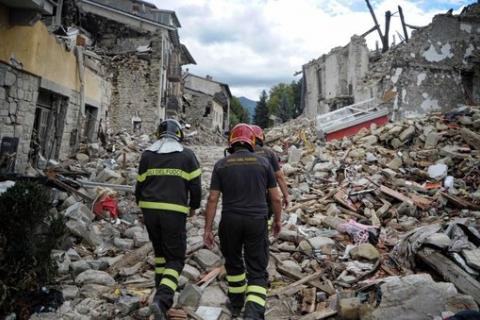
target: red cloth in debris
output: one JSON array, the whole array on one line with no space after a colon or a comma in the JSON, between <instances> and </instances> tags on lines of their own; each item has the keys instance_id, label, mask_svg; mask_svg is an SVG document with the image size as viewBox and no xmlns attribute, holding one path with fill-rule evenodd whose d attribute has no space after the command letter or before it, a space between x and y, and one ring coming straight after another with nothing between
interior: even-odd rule
<instances>
[{"instance_id":1,"label":"red cloth in debris","mask_svg":"<svg viewBox=\"0 0 480 320\"><path fill-rule=\"evenodd\" d=\"M94 210L93 210L95 214L101 216L105 210L109 212L111 217L113 218L117 218L118 216L118 204L117 200L109 196L105 196L100 200L96 202L94 206Z\"/></svg>"}]
</instances>

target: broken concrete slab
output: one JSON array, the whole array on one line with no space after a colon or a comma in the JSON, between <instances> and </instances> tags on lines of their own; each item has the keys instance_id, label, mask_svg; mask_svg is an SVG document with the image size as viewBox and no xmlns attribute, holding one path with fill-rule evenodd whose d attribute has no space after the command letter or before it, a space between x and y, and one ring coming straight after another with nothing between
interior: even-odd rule
<instances>
[{"instance_id":1,"label":"broken concrete slab","mask_svg":"<svg viewBox=\"0 0 480 320\"><path fill-rule=\"evenodd\" d=\"M218 255L207 249L199 249L194 255L194 260L200 264L202 268L207 269L211 269L220 265L221 261L221 259Z\"/></svg>"},{"instance_id":2,"label":"broken concrete slab","mask_svg":"<svg viewBox=\"0 0 480 320\"><path fill-rule=\"evenodd\" d=\"M88 224L94 220L95 216L94 214L87 206L80 202L76 202L76 203L68 207L64 213L64 215L68 218L73 219L78 221L82 221Z\"/></svg>"},{"instance_id":3,"label":"broken concrete slab","mask_svg":"<svg viewBox=\"0 0 480 320\"><path fill-rule=\"evenodd\" d=\"M439 315L444 311L449 299L454 296L459 295L454 285L450 283L438 282L434 282L430 275L426 274L416 274L403 277L389 277L384 279L384 283L380 286L382 294L382 299L377 309L367 318L372 320L389 319L407 320L412 319L426 319L426 315L434 316Z\"/></svg>"},{"instance_id":4,"label":"broken concrete slab","mask_svg":"<svg viewBox=\"0 0 480 320\"><path fill-rule=\"evenodd\" d=\"M462 250L462 254L466 261L469 266L478 270L480 270L480 248L478 248L474 250Z\"/></svg>"},{"instance_id":5,"label":"broken concrete slab","mask_svg":"<svg viewBox=\"0 0 480 320\"><path fill-rule=\"evenodd\" d=\"M111 275L103 271L92 270L88 270L79 274L75 279L75 283L82 284L80 285L91 284L96 284L100 285L111 286L115 284L116 283L114 279L113 279Z\"/></svg>"}]
</instances>

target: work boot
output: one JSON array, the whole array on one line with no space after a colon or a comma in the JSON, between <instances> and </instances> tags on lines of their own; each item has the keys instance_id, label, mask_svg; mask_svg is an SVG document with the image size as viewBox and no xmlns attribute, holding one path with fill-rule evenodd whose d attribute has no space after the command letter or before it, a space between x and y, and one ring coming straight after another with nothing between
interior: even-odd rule
<instances>
[{"instance_id":1,"label":"work boot","mask_svg":"<svg viewBox=\"0 0 480 320\"><path fill-rule=\"evenodd\" d=\"M240 317L242 310L243 307L238 307L230 305L228 302L227 307L231 314L232 318Z\"/></svg>"},{"instance_id":2,"label":"work boot","mask_svg":"<svg viewBox=\"0 0 480 320\"><path fill-rule=\"evenodd\" d=\"M154 320L167 320L167 318L165 314L160 307L158 303L154 301L149 307L150 310L152 315L154 316Z\"/></svg>"}]
</instances>

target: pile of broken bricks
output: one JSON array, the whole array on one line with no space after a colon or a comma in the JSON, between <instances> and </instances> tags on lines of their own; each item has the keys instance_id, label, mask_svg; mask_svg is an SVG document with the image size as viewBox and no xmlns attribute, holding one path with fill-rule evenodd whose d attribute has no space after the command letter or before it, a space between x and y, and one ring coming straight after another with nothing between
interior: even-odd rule
<instances>
[{"instance_id":1,"label":"pile of broken bricks","mask_svg":"<svg viewBox=\"0 0 480 320\"><path fill-rule=\"evenodd\" d=\"M480 211L480 109L472 107L445 114L440 113L362 130L357 135L338 141L325 142L317 135L314 121L299 118L267 132L268 145L280 155L289 185L292 203L282 214L283 229L277 239L271 238L267 319L434 319L465 309L477 309L480 298L478 249L480 245L478 234ZM97 144L85 145L76 158L61 164L64 171L83 175L77 181L86 180L100 184L97 188L82 187L71 193L56 191L57 212L65 216L68 231L58 249L52 253L60 273L54 287L62 291L65 302L56 312L35 314L33 319L147 319L150 315L148 307L154 293L154 261L152 248L132 193L126 187L134 185L140 153L154 140L147 136L133 136L123 133L114 137L114 146L107 151ZM230 319L227 303L224 262L218 247L212 250L204 248L202 239L204 219L201 214L188 219L187 259L170 319ZM223 147L193 146L202 164L202 190L206 198L213 164L223 156ZM119 218L92 214L92 203L106 192L118 201Z\"/></svg>"},{"instance_id":2,"label":"pile of broken bricks","mask_svg":"<svg viewBox=\"0 0 480 320\"><path fill-rule=\"evenodd\" d=\"M326 142L316 134L315 122L305 119L297 119L267 133L267 140L271 148L281 155L293 199L292 204L284 214L284 228L277 241L271 245L272 264L269 269L272 286L272 313L281 318L286 313L300 315L305 319L322 319L334 316L343 319L428 319L465 309L477 309L480 302L479 264L480 174L480 110L477 106L455 110L447 114L432 114L421 118L407 119L381 127L372 126L342 140ZM448 286L449 296L439 296L440 286ZM431 276L423 273L430 273L443 282L435 283ZM298 280L286 286L285 279ZM421 290L416 287L419 282L425 283ZM409 294L401 298L406 289Z\"/></svg>"}]
</instances>

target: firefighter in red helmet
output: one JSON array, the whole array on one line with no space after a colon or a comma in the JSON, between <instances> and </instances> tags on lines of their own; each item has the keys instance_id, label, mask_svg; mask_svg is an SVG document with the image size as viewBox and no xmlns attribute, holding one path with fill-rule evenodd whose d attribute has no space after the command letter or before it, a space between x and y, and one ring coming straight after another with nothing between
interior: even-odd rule
<instances>
[{"instance_id":1,"label":"firefighter in red helmet","mask_svg":"<svg viewBox=\"0 0 480 320\"><path fill-rule=\"evenodd\" d=\"M211 248L214 243L212 228L219 198L222 193L222 215L219 227L220 248L225 258L225 267L227 272L228 292L232 316L238 316L244 306L244 319L264 319L267 291L268 274L266 269L268 264L268 215L267 196L272 204L274 216L273 232L276 236L281 231L281 197L277 187L275 176L272 168L265 158L255 154L255 135L251 127L246 124L238 124L232 130L229 137L229 155L216 163L212 174L209 197L205 214L206 218L204 234L204 243Z\"/></svg>"},{"instance_id":2,"label":"firefighter in red helmet","mask_svg":"<svg viewBox=\"0 0 480 320\"><path fill-rule=\"evenodd\" d=\"M255 150L256 154L260 155L266 158L272 167L275 174L276 179L282 193L283 197L283 204L284 208L288 208L289 200L288 188L286 180L282 170L280 166L278 157L275 152L268 148L264 146L265 137L264 132L262 128L256 125L250 125L255 134L256 139L256 143ZM272 216L271 206L269 206L269 216Z\"/></svg>"}]
</instances>

